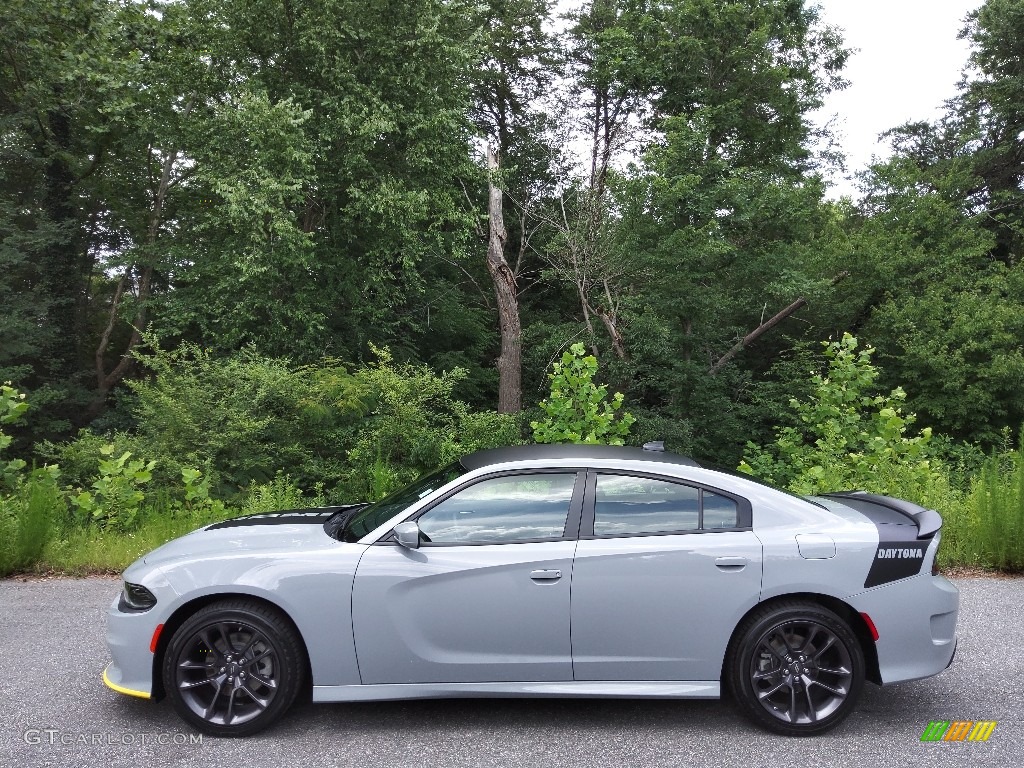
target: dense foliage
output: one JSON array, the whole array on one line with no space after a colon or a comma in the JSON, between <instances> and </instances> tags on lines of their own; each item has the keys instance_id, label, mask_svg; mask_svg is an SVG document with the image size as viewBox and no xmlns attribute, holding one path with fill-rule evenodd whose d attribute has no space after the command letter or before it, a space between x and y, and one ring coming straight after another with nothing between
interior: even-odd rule
<instances>
[{"instance_id":1,"label":"dense foliage","mask_svg":"<svg viewBox=\"0 0 1024 768\"><path fill-rule=\"evenodd\" d=\"M808 117L842 78L849 52L812 3L799 0L412 0L381 5L338 0L10 0L0 11L0 381L11 380L0 404L0 485L20 516L63 487L58 518L124 532L154 520L191 521L274 500L374 498L425 469L475 447L523 440L536 420L541 440L665 440L669 448L735 466L748 440L772 450L747 455L752 467L807 489L883 477L889 450L948 473L953 490L972 494L982 459L1024 422L1024 223L1023 0L989 0L963 20L972 55L942 119L892 128L893 155L865 172L859 201L826 198L829 136ZM588 390L546 400L549 368L560 359L562 378L588 358ZM635 424L600 405L583 419L572 411L604 388L622 393ZM823 338L835 371L808 380ZM61 479L29 472L43 462L60 464ZM845 374L856 402L832 401ZM911 412L923 430L909 436Z\"/></svg>"},{"instance_id":2,"label":"dense foliage","mask_svg":"<svg viewBox=\"0 0 1024 768\"><path fill-rule=\"evenodd\" d=\"M841 340L824 344L827 372L811 374L811 395L805 400L792 399L790 403L797 425L778 428L774 443L767 450L749 442L740 469L802 494L812 494L839 489L857 489L886 494L897 487L902 497L918 497L937 477L929 461L930 427L913 436L909 431L916 419L916 415L902 411L906 395L900 387L884 395L874 390L879 371L870 361L873 348L858 349L858 340L846 333Z\"/></svg>"}]
</instances>

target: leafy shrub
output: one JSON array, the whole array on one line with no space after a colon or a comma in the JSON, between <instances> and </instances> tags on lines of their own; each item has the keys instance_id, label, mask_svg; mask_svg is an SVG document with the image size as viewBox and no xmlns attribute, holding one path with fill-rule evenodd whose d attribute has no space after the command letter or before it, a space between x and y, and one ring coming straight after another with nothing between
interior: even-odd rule
<instances>
[{"instance_id":1,"label":"leafy shrub","mask_svg":"<svg viewBox=\"0 0 1024 768\"><path fill-rule=\"evenodd\" d=\"M454 388L467 374L460 368L438 375L426 365L395 364L388 350L374 348L378 361L354 373L357 397L364 412L353 447L348 453L349 467L346 486L349 500L360 501L380 498L398 487L463 455L477 450L521 443L520 424L516 416L486 411L478 413L452 395Z\"/></svg>"},{"instance_id":2,"label":"leafy shrub","mask_svg":"<svg viewBox=\"0 0 1024 768\"><path fill-rule=\"evenodd\" d=\"M133 528L146 496L141 487L152 479L152 471L156 464L155 459L148 462L139 459L133 460L131 452L126 451L116 458L100 459L99 464L99 474L91 485L92 490L84 490L71 497L71 501L80 513L80 522L96 524L103 528L114 528L122 531ZM104 456L112 456L115 450L113 445L106 445L99 450Z\"/></svg>"},{"instance_id":3,"label":"leafy shrub","mask_svg":"<svg viewBox=\"0 0 1024 768\"><path fill-rule=\"evenodd\" d=\"M439 375L424 365L396 364L386 349L375 350L378 361L350 372L334 359L294 369L286 360L264 358L246 350L231 358L215 358L196 345L186 344L172 352L160 350L151 339L152 351L139 356L155 376L132 384L137 433L100 436L84 430L71 444L41 446L40 453L65 465L70 487L87 488L100 473L101 448L113 444L115 456L126 452L154 460L152 487L166 491L187 507L193 503L187 477L202 466L202 485L207 498L230 501L250 487L271 485L280 472L297 488L323 487L337 501L376 499L400 485L459 456L483 448L522 442L518 417L474 410L452 394L466 372L458 368ZM91 493L80 500L82 510L89 506Z\"/></svg>"},{"instance_id":4,"label":"leafy shrub","mask_svg":"<svg viewBox=\"0 0 1024 768\"><path fill-rule=\"evenodd\" d=\"M264 358L247 349L229 358L216 358L198 346L187 343L173 351L157 350L139 357L155 375L151 378L130 383L136 397L135 415L139 428L134 443L140 453L166 463L170 476L165 481L176 484L182 468L207 465L213 482L224 481L223 493L272 480L279 470L291 475L299 484L308 487L320 481L332 486L344 472L344 447L350 444L361 413L353 378L337 361L327 360L320 366L293 367L285 360Z\"/></svg>"},{"instance_id":5,"label":"leafy shrub","mask_svg":"<svg viewBox=\"0 0 1024 768\"><path fill-rule=\"evenodd\" d=\"M799 493L809 494L853 488L898 495L913 501L926 495L932 485L942 482L942 473L930 460L927 448L932 433L927 427L915 436L909 431L915 420L914 414L903 412L904 391L899 387L886 394L875 394L875 382L880 374L870 359L874 349L858 349L858 340L847 332L840 341L823 343L828 373L811 375L812 393L806 401L791 400L790 405L797 417L799 426L776 429L776 441L766 449L749 442L739 470L762 477Z\"/></svg>"},{"instance_id":6,"label":"leafy shrub","mask_svg":"<svg viewBox=\"0 0 1024 768\"><path fill-rule=\"evenodd\" d=\"M192 467L182 467L181 472L184 497L181 506L186 512L199 513L217 518L223 516L226 510L226 506L222 500L211 498L211 475Z\"/></svg>"},{"instance_id":7,"label":"leafy shrub","mask_svg":"<svg viewBox=\"0 0 1024 768\"><path fill-rule=\"evenodd\" d=\"M0 425L12 424L19 420L30 406L25 402L26 396L14 389L9 381L0 386ZM26 466L26 461L19 459L4 460L0 457L0 489L5 487L12 488L16 485L19 474ZM14 439L0 430L0 455L8 448Z\"/></svg>"},{"instance_id":8,"label":"leafy shrub","mask_svg":"<svg viewBox=\"0 0 1024 768\"><path fill-rule=\"evenodd\" d=\"M560 361L555 362L549 378L551 382L550 396L539 404L546 416L543 420L531 422L535 441L539 443L574 443L622 445L628 436L630 427L636 421L629 412L616 413L622 408L624 396L617 392L609 402L607 387L594 384L593 380L599 366L596 357L587 354L583 343L576 343L563 353Z\"/></svg>"},{"instance_id":9,"label":"leafy shrub","mask_svg":"<svg viewBox=\"0 0 1024 768\"><path fill-rule=\"evenodd\" d=\"M114 450L119 453L128 450L137 450L126 435L103 436L81 428L75 440L64 443L55 443L44 441L36 446L36 452L45 459L53 461L60 467L62 481L66 488L86 488L99 473L99 463L105 457L101 450L108 445L114 445Z\"/></svg>"}]
</instances>

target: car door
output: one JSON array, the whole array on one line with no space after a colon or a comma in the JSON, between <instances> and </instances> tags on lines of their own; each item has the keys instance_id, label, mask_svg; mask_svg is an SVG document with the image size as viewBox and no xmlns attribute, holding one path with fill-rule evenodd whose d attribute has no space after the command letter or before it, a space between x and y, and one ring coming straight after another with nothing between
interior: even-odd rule
<instances>
[{"instance_id":1,"label":"car door","mask_svg":"<svg viewBox=\"0 0 1024 768\"><path fill-rule=\"evenodd\" d=\"M494 475L471 481L413 517L423 533L419 549L403 548L388 537L367 549L356 570L352 597L352 620L361 679L364 684L454 682L571 681L572 675L569 615L571 573L586 475L573 469L554 472L523 472Z\"/></svg>"},{"instance_id":2,"label":"car door","mask_svg":"<svg viewBox=\"0 0 1024 768\"><path fill-rule=\"evenodd\" d=\"M575 680L719 680L727 642L740 617L759 600L762 559L761 545L750 528L750 503L725 492L655 476L600 471L590 473L573 573L571 623Z\"/></svg>"}]
</instances>

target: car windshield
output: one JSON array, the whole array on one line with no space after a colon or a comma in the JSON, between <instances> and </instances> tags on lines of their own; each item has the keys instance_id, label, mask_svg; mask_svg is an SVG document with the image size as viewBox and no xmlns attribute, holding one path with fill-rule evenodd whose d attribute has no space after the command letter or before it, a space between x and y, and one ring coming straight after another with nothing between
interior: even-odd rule
<instances>
[{"instance_id":1,"label":"car windshield","mask_svg":"<svg viewBox=\"0 0 1024 768\"><path fill-rule=\"evenodd\" d=\"M461 464L455 462L419 479L413 483L360 510L346 523L340 538L347 542L355 542L394 516L400 513L410 506L468 471Z\"/></svg>"}]
</instances>

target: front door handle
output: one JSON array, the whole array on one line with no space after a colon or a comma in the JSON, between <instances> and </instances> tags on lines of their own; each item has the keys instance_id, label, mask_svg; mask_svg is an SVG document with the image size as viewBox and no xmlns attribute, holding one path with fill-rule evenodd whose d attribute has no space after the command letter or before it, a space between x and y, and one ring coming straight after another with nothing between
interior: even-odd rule
<instances>
[{"instance_id":1,"label":"front door handle","mask_svg":"<svg viewBox=\"0 0 1024 768\"><path fill-rule=\"evenodd\" d=\"M743 569L749 562L748 558L740 556L723 556L715 558L715 564L720 570L727 571L738 571Z\"/></svg>"},{"instance_id":2,"label":"front door handle","mask_svg":"<svg viewBox=\"0 0 1024 768\"><path fill-rule=\"evenodd\" d=\"M561 578L561 570L533 570L530 575L531 579L538 581L555 581Z\"/></svg>"}]
</instances>

